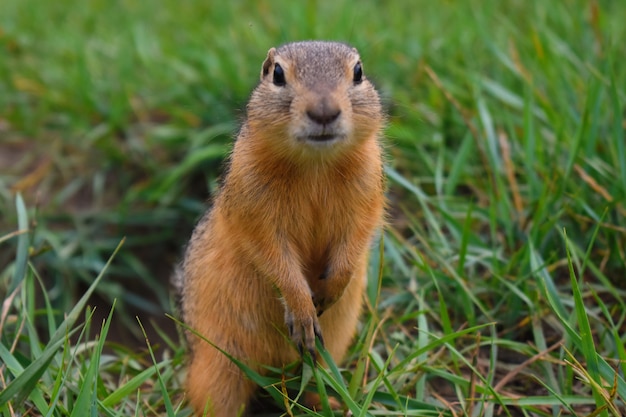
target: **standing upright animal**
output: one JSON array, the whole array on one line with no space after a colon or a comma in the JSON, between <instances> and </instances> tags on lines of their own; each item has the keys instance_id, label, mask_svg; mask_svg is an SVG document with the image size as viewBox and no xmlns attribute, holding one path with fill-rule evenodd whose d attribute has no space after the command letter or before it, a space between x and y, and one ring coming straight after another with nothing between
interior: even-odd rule
<instances>
[{"instance_id":1,"label":"standing upright animal","mask_svg":"<svg viewBox=\"0 0 626 417\"><path fill-rule=\"evenodd\" d=\"M212 207L196 226L184 258L180 280L183 320L214 344L259 372L263 372L261 365L280 367L298 359L298 350L315 354L315 338L319 337L336 362L342 359L354 335L364 296L369 249L374 236L383 223L384 191L382 152L380 140L384 117L377 91L364 74L361 59L356 49L338 42L304 41L270 49L262 66L260 83L254 90L247 106L247 116L234 144L228 169ZM193 335L189 335L191 353L187 381L188 397L196 413L222 417L236 416L247 405L256 387L221 351Z\"/></svg>"}]
</instances>

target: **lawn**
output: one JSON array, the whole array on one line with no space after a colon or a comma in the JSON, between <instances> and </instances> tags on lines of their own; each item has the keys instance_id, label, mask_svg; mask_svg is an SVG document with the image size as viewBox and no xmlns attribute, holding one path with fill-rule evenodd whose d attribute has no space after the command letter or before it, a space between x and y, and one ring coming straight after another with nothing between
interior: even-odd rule
<instances>
[{"instance_id":1,"label":"lawn","mask_svg":"<svg viewBox=\"0 0 626 417\"><path fill-rule=\"evenodd\" d=\"M386 135L389 222L372 252L367 301L359 332L346 364L256 379L266 388L266 401L289 407L286 415L319 415L281 397L284 387L314 389L341 399L347 415L488 416L626 415L626 71L626 2L605 0L518 1L472 0L378 2L374 1L225 2L112 0L68 1L4 0L0 2L0 298L0 414L7 416L189 416L182 388L186 352L169 277L198 218L207 207L268 48L288 41L314 38L346 41L360 49L366 73L381 91L389 117Z\"/></svg>"}]
</instances>

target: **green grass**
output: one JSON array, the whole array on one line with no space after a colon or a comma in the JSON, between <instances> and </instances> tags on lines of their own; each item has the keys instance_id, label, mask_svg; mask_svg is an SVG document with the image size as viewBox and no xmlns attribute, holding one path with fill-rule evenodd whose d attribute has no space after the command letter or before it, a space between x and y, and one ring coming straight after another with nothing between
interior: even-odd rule
<instances>
[{"instance_id":1,"label":"green grass","mask_svg":"<svg viewBox=\"0 0 626 417\"><path fill-rule=\"evenodd\" d=\"M319 389L340 398L352 415L541 416L570 415L610 416L626 415L626 129L625 5L617 1L400 1L385 5L372 1L212 2L64 1L7 0L0 2L0 294L4 300L0 316L0 412L4 415L80 416L189 415L182 390L185 354L181 328L164 314L175 314L167 279L214 187L267 48L291 40L317 38L348 41L360 49L367 73L381 90L390 115L387 136L390 220L379 249L373 252L366 314L347 363L287 376L256 377L271 398L292 408L288 415L319 415L281 397L284 389Z\"/></svg>"}]
</instances>

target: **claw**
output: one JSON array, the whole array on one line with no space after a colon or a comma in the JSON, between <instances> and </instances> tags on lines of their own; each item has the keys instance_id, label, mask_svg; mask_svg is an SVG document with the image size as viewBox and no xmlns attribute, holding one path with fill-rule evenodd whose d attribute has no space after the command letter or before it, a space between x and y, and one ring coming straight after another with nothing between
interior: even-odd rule
<instances>
[{"instance_id":1,"label":"claw","mask_svg":"<svg viewBox=\"0 0 626 417\"><path fill-rule=\"evenodd\" d=\"M309 349L309 352L311 356L313 365L315 367L317 364L317 356L315 348L311 349Z\"/></svg>"},{"instance_id":2,"label":"claw","mask_svg":"<svg viewBox=\"0 0 626 417\"><path fill-rule=\"evenodd\" d=\"M324 341L321 330L316 324L314 327L314 331L315 335L319 340L321 345L324 347Z\"/></svg>"}]
</instances>

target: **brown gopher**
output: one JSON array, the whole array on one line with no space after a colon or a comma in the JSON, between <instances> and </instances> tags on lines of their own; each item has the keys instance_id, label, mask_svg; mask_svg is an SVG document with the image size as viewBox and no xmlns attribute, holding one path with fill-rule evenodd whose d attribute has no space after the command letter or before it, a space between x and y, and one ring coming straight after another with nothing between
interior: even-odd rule
<instances>
[{"instance_id":1,"label":"brown gopher","mask_svg":"<svg viewBox=\"0 0 626 417\"><path fill-rule=\"evenodd\" d=\"M365 289L368 254L371 241L382 223L384 209L382 155L380 137L384 119L378 93L365 76L357 50L343 43L308 41L292 43L270 49L262 66L260 83L254 90L247 106L247 117L234 144L228 169L213 205L196 227L186 252L179 284L182 292L182 313L186 323L213 343L261 373L263 364L278 367L295 361L304 349L315 356L315 338L319 337L336 362L342 359L355 332ZM231 417L247 405L255 387L229 359L208 343L190 334L191 359L189 364L187 386L189 399L196 413Z\"/></svg>"}]
</instances>

